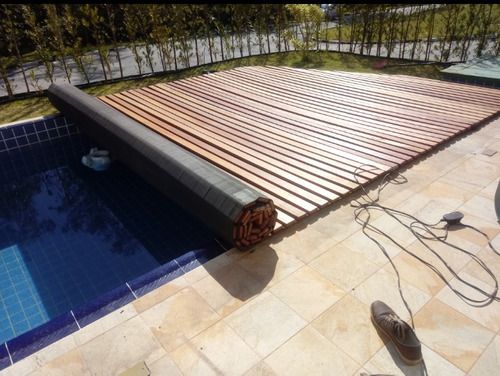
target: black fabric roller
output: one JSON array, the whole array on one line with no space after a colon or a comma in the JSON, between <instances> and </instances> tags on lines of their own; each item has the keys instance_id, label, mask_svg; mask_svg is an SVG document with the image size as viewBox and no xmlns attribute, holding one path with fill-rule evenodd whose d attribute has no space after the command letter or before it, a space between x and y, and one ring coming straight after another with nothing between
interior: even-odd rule
<instances>
[{"instance_id":1,"label":"black fabric roller","mask_svg":"<svg viewBox=\"0 0 500 376\"><path fill-rule=\"evenodd\" d=\"M275 226L277 215L273 202L260 193L204 160L196 156L164 137L93 97L69 84L52 84L47 91L50 102L67 117L79 125L81 130L97 142L100 146L109 150L115 158L122 162L155 187L205 223L223 240L239 248L248 248L259 242L271 233Z\"/></svg>"}]
</instances>

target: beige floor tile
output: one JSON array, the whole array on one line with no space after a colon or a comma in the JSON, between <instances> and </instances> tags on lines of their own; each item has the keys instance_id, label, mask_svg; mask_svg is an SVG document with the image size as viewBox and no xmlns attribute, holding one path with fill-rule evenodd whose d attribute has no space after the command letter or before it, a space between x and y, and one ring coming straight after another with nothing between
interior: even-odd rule
<instances>
[{"instance_id":1,"label":"beige floor tile","mask_svg":"<svg viewBox=\"0 0 500 376\"><path fill-rule=\"evenodd\" d=\"M337 242L330 232L321 232L316 229L316 223L310 224L299 230L290 229L284 234L278 236L270 242L270 247L276 251L281 253L285 253L293 256L305 263L307 263L327 250L329 246L333 245Z\"/></svg>"},{"instance_id":2,"label":"beige floor tile","mask_svg":"<svg viewBox=\"0 0 500 376\"><path fill-rule=\"evenodd\" d=\"M142 312L163 301L189 285L186 279L182 276L181 276L157 288L136 300L132 303L138 313Z\"/></svg>"},{"instance_id":3,"label":"beige floor tile","mask_svg":"<svg viewBox=\"0 0 500 376\"><path fill-rule=\"evenodd\" d=\"M312 222L312 226L316 231L326 235L335 241L335 243L343 240L360 229L359 225L354 220L353 209L348 202L341 205L335 205L323 212L317 218L309 220ZM330 244L331 247L334 244Z\"/></svg>"},{"instance_id":4,"label":"beige floor tile","mask_svg":"<svg viewBox=\"0 0 500 376\"><path fill-rule=\"evenodd\" d=\"M177 363L184 374L192 374L191 370L207 367L219 374L230 375L241 375L247 371L257 363L260 359L227 324L221 321L204 331L184 345L173 352L172 356ZM204 366L197 365L204 362Z\"/></svg>"},{"instance_id":5,"label":"beige floor tile","mask_svg":"<svg viewBox=\"0 0 500 376\"><path fill-rule=\"evenodd\" d=\"M24 376L47 364L57 358L76 348L77 346L76 342L72 335L69 335L29 356L0 372L1 376Z\"/></svg>"},{"instance_id":6,"label":"beige floor tile","mask_svg":"<svg viewBox=\"0 0 500 376\"><path fill-rule=\"evenodd\" d=\"M442 177L443 181L455 186L469 190L477 193L487 186L500 175L500 167L492 163L485 162L474 158L469 158L454 169ZM476 148L477 151L480 148Z\"/></svg>"},{"instance_id":7,"label":"beige floor tile","mask_svg":"<svg viewBox=\"0 0 500 376\"><path fill-rule=\"evenodd\" d=\"M371 321L370 316L370 307L350 295L346 296L325 312L315 320L313 321L312 326L325 337L330 340L360 364L364 363L383 346L383 342L380 338Z\"/></svg>"},{"instance_id":8,"label":"beige floor tile","mask_svg":"<svg viewBox=\"0 0 500 376\"><path fill-rule=\"evenodd\" d=\"M331 375L333 371L337 376L348 375L352 375L356 370L360 368L358 364L325 338L312 327L308 326L302 330L295 336L269 356L266 361L277 374L290 376L295 375Z\"/></svg>"},{"instance_id":9,"label":"beige floor tile","mask_svg":"<svg viewBox=\"0 0 500 376\"><path fill-rule=\"evenodd\" d=\"M347 247L352 251L360 255L364 258L380 266L387 264L388 260L387 258L377 244L361 231L359 231L354 234L339 244L339 245ZM382 244L391 258L394 257L401 252L400 248L392 242L383 236L376 234L372 231L368 230L367 233L381 244ZM405 241L401 243L403 247L409 244ZM396 241L400 241L397 238Z\"/></svg>"},{"instance_id":10,"label":"beige floor tile","mask_svg":"<svg viewBox=\"0 0 500 376\"><path fill-rule=\"evenodd\" d=\"M399 293L396 275L385 270L380 270L355 288L352 294L357 298L369 306L374 301L379 300L384 302L390 306L400 317L406 320L409 319L409 314L403 302ZM404 296L413 312L417 312L431 297L426 293L403 280L401 280L401 286Z\"/></svg>"},{"instance_id":11,"label":"beige floor tile","mask_svg":"<svg viewBox=\"0 0 500 376\"><path fill-rule=\"evenodd\" d=\"M394 264L400 274L401 278L428 294L432 297L441 290L445 283L438 275L419 260L408 253L403 251L393 259ZM431 264L441 272L448 279L453 278L444 264L433 254L424 247L418 241L407 248L408 252L412 252L418 257ZM393 266L389 264L384 267L384 271L393 272ZM445 258L443 254L440 254L441 257Z\"/></svg>"},{"instance_id":12,"label":"beige floor tile","mask_svg":"<svg viewBox=\"0 0 500 376\"><path fill-rule=\"evenodd\" d=\"M164 375L173 376L182 376L182 374L175 363L172 359L170 355L166 355L161 358L150 364L147 364L147 366L150 371L150 376L166 376Z\"/></svg>"},{"instance_id":13,"label":"beige floor tile","mask_svg":"<svg viewBox=\"0 0 500 376\"><path fill-rule=\"evenodd\" d=\"M367 259L364 255L354 251L346 246L339 244L323 254L308 265L317 271L326 278L330 280L333 284L341 288L345 291L349 291L378 270L379 266Z\"/></svg>"},{"instance_id":14,"label":"beige floor tile","mask_svg":"<svg viewBox=\"0 0 500 376\"><path fill-rule=\"evenodd\" d=\"M247 344L262 357L266 356L282 344L308 323L298 315L289 307L269 292L265 292L242 307L224 319Z\"/></svg>"},{"instance_id":15,"label":"beige floor tile","mask_svg":"<svg viewBox=\"0 0 500 376\"><path fill-rule=\"evenodd\" d=\"M477 255L481 261L485 263L485 264L491 271L495 275L497 279L500 278L500 255L495 254L487 245L484 249L477 253ZM494 286L494 281L488 272L483 268L475 261L471 260L462 270L464 272L478 279L491 286ZM492 244L500 253L500 244L496 244L500 240L500 236L497 236Z\"/></svg>"},{"instance_id":16,"label":"beige floor tile","mask_svg":"<svg viewBox=\"0 0 500 376\"><path fill-rule=\"evenodd\" d=\"M305 319L310 322L341 298L345 293L342 289L336 286L309 266L305 266L300 269L277 284L270 289L271 292L297 312L301 316Z\"/></svg>"},{"instance_id":17,"label":"beige floor tile","mask_svg":"<svg viewBox=\"0 0 500 376\"><path fill-rule=\"evenodd\" d=\"M489 376L498 374L500 369L500 336L497 335L489 345L477 361L472 368L469 373L470 376Z\"/></svg>"},{"instance_id":18,"label":"beige floor tile","mask_svg":"<svg viewBox=\"0 0 500 376\"><path fill-rule=\"evenodd\" d=\"M409 366L402 361L392 342L388 342L388 344L380 349L364 366L371 374L376 373L380 373L401 376L421 376L425 375L424 370L422 365ZM441 356L424 345L422 347L422 353L426 366L429 375L463 376L465 373Z\"/></svg>"},{"instance_id":19,"label":"beige floor tile","mask_svg":"<svg viewBox=\"0 0 500 376\"><path fill-rule=\"evenodd\" d=\"M462 370L467 371L479 357L494 336L494 333L458 312L446 304L441 302L437 299L434 299L424 306L420 312L415 315L415 323L417 334L423 343Z\"/></svg>"},{"instance_id":20,"label":"beige floor tile","mask_svg":"<svg viewBox=\"0 0 500 376\"><path fill-rule=\"evenodd\" d=\"M426 197L434 202L438 202L445 205L453 210L454 210L463 204L473 196L474 194L466 190L461 189L451 184L446 183L441 181L435 181L427 186L418 193Z\"/></svg>"},{"instance_id":21,"label":"beige floor tile","mask_svg":"<svg viewBox=\"0 0 500 376\"><path fill-rule=\"evenodd\" d=\"M194 289L187 287L160 303L145 311L140 315L146 324L151 330L155 336L168 351L172 351L220 319L219 315L204 301Z\"/></svg>"},{"instance_id":22,"label":"beige floor tile","mask_svg":"<svg viewBox=\"0 0 500 376\"><path fill-rule=\"evenodd\" d=\"M276 374L272 369L265 361L262 361L258 363L248 371L246 372L244 376L276 376Z\"/></svg>"},{"instance_id":23,"label":"beige floor tile","mask_svg":"<svg viewBox=\"0 0 500 376\"><path fill-rule=\"evenodd\" d=\"M238 264L249 272L260 285L270 287L298 269L304 265L304 263L294 256L281 251L277 251L268 246L261 246L254 251L249 253L237 261Z\"/></svg>"},{"instance_id":24,"label":"beige floor tile","mask_svg":"<svg viewBox=\"0 0 500 376\"><path fill-rule=\"evenodd\" d=\"M152 333L139 316L136 316L88 342L79 348L85 362L93 375L115 375L126 370L141 361L151 363L165 355L166 353Z\"/></svg>"},{"instance_id":25,"label":"beige floor tile","mask_svg":"<svg viewBox=\"0 0 500 376\"><path fill-rule=\"evenodd\" d=\"M455 244L460 245L465 240L476 245L480 249L476 250L479 251L488 244L488 240L483 235L470 228L458 227L449 230L448 239ZM497 222L478 217L462 209L460 210L465 215L461 222L467 225L473 226L485 233L491 240L500 233L500 226Z\"/></svg>"},{"instance_id":26,"label":"beige floor tile","mask_svg":"<svg viewBox=\"0 0 500 376\"><path fill-rule=\"evenodd\" d=\"M137 312L133 304L128 304L121 308L114 311L100 319L90 324L74 333L73 336L77 344L81 345L104 333L105 332L122 323L137 315Z\"/></svg>"},{"instance_id":27,"label":"beige floor tile","mask_svg":"<svg viewBox=\"0 0 500 376\"><path fill-rule=\"evenodd\" d=\"M80 375L84 376L91 375L83 359L79 350L78 349L74 349L59 357L51 361L44 366L29 375L32 376L80 376Z\"/></svg>"},{"instance_id":28,"label":"beige floor tile","mask_svg":"<svg viewBox=\"0 0 500 376\"><path fill-rule=\"evenodd\" d=\"M207 303L222 317L226 316L254 297L263 290L266 286L257 281L251 274L236 263L232 263L217 270L210 273L212 274L191 285Z\"/></svg>"},{"instance_id":29,"label":"beige floor tile","mask_svg":"<svg viewBox=\"0 0 500 376\"><path fill-rule=\"evenodd\" d=\"M445 286L437 296L437 298L461 313L474 320L478 323L495 332L500 331L500 302L494 302L484 307L477 307L469 305L456 295L453 292L448 286ZM458 279L454 278L450 282L451 285L461 293L471 299L480 300L484 300L485 296L464 283L460 283ZM477 287L488 293L495 293L494 288L464 272L460 272L459 277Z\"/></svg>"},{"instance_id":30,"label":"beige floor tile","mask_svg":"<svg viewBox=\"0 0 500 376\"><path fill-rule=\"evenodd\" d=\"M214 273L221 268L230 264L242 257L248 253L248 251L241 251L235 248L232 248L211 260L196 268L190 271L183 276L189 283L193 284L209 275Z\"/></svg>"},{"instance_id":31,"label":"beige floor tile","mask_svg":"<svg viewBox=\"0 0 500 376\"><path fill-rule=\"evenodd\" d=\"M497 191L500 179L496 179L492 182L482 190L478 194L482 196L493 201L494 200L496 191ZM497 163L499 163L500 165L500 149L498 153L497 151L498 159L499 159Z\"/></svg>"},{"instance_id":32,"label":"beige floor tile","mask_svg":"<svg viewBox=\"0 0 500 376\"><path fill-rule=\"evenodd\" d=\"M464 211L472 214L480 218L493 222L493 223L497 221L497 218L495 210L495 205L493 200L484 197L480 195L475 195L461 206L460 205L459 211Z\"/></svg>"}]
</instances>

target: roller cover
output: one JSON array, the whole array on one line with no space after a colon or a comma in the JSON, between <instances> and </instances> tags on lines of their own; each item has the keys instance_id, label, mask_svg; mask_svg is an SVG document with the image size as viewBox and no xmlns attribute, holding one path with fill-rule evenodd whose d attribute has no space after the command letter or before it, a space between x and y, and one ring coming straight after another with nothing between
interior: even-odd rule
<instances>
[{"instance_id":1,"label":"roller cover","mask_svg":"<svg viewBox=\"0 0 500 376\"><path fill-rule=\"evenodd\" d=\"M170 198L208 225L223 240L241 249L249 248L268 236L274 228L277 216L274 204L270 199L199 157L191 153L159 134L151 130L97 99L69 84L52 84L47 91L50 102L67 117L77 123L82 131L90 136L102 147L109 150L114 156Z\"/></svg>"}]
</instances>

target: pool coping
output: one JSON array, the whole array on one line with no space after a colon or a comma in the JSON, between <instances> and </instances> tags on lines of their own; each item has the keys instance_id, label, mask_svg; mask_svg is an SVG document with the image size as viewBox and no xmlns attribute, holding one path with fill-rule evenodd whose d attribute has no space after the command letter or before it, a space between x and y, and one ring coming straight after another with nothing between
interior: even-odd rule
<instances>
[{"instance_id":1,"label":"pool coping","mask_svg":"<svg viewBox=\"0 0 500 376\"><path fill-rule=\"evenodd\" d=\"M140 276L128 281L80 306L58 316L39 326L12 339L0 344L0 370L4 369L57 341L81 329L112 312L139 298L161 286L190 271L225 252L227 248L217 241L198 249L190 251Z\"/></svg>"}]
</instances>

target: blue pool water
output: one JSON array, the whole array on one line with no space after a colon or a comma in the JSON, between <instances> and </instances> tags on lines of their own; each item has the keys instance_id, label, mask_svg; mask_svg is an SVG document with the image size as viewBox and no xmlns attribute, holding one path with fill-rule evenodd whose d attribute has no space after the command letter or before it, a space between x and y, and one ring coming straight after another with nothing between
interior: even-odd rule
<instances>
[{"instance_id":1,"label":"blue pool water","mask_svg":"<svg viewBox=\"0 0 500 376\"><path fill-rule=\"evenodd\" d=\"M94 172L81 165L80 158L91 146L90 142L80 134L62 139L24 148L18 151L0 154L0 344L29 330L173 259L189 251L215 242L214 234L200 222L148 185L139 177L117 162L107 172Z\"/></svg>"}]
</instances>

